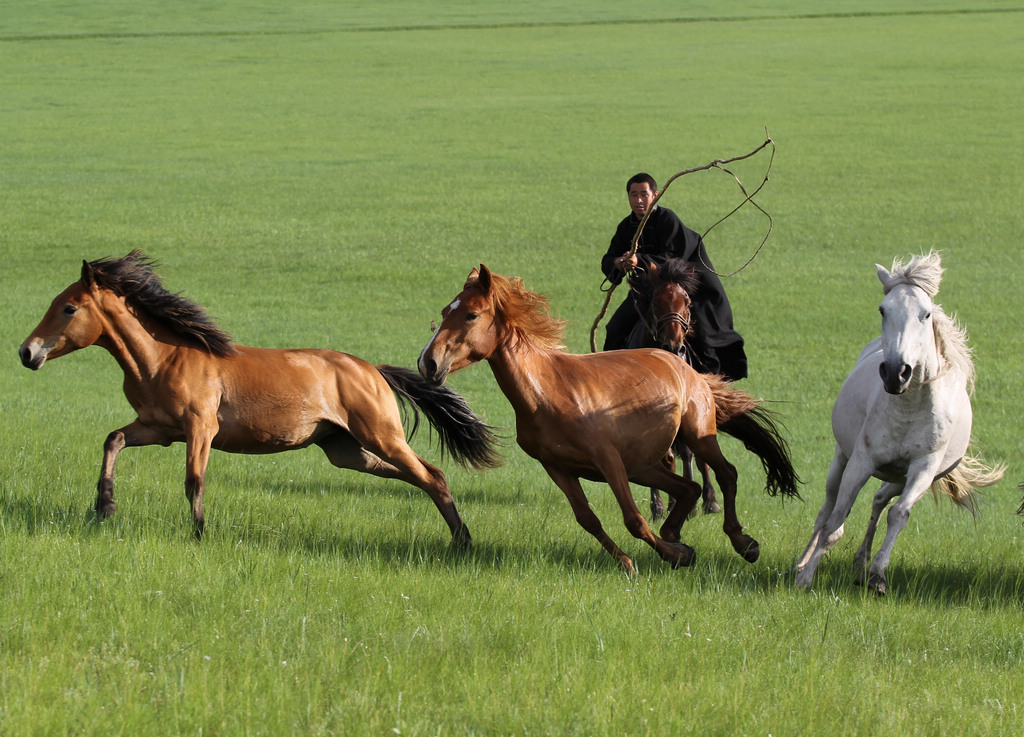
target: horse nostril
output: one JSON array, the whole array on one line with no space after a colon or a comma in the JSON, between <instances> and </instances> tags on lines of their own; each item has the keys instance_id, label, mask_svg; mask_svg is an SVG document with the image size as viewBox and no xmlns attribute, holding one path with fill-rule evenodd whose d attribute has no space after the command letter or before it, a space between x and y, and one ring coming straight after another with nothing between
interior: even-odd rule
<instances>
[{"instance_id":1,"label":"horse nostril","mask_svg":"<svg viewBox=\"0 0 1024 737\"><path fill-rule=\"evenodd\" d=\"M436 368L437 370L436 362L430 358L422 358L420 362L420 373L425 377L423 378L432 379L436 374Z\"/></svg>"},{"instance_id":2,"label":"horse nostril","mask_svg":"<svg viewBox=\"0 0 1024 737\"><path fill-rule=\"evenodd\" d=\"M900 379L902 383L906 383L910 381L912 374L913 369L910 365L904 364L901 370L900 375Z\"/></svg>"}]
</instances>

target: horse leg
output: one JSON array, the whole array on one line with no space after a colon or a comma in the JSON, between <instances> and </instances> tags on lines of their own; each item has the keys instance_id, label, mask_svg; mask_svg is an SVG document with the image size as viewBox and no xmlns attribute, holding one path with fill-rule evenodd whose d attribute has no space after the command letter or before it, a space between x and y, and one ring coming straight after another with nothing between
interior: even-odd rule
<instances>
[{"instance_id":1,"label":"horse leg","mask_svg":"<svg viewBox=\"0 0 1024 737\"><path fill-rule=\"evenodd\" d=\"M723 520L723 531L729 539L735 551L748 562L753 563L759 558L760 551L758 541L744 533L736 512L735 500L737 491L737 473L735 468L723 455L717 439L717 435L709 434L699 438L691 438L687 440L687 445L693 444L691 448L696 456L706 462L714 472L716 480L722 493L724 511Z\"/></svg>"},{"instance_id":2,"label":"horse leg","mask_svg":"<svg viewBox=\"0 0 1024 737\"><path fill-rule=\"evenodd\" d=\"M192 510L195 536L197 540L201 540L204 532L205 518L203 498L205 490L205 475L209 459L212 439L216 434L216 430L195 427L187 429L186 454L185 493Z\"/></svg>"},{"instance_id":3,"label":"horse leg","mask_svg":"<svg viewBox=\"0 0 1024 737\"><path fill-rule=\"evenodd\" d=\"M840 540L844 533L844 523L860 490L868 481L874 470L874 466L867 457L861 454L855 454L841 471L841 479L834 503L823 524L819 527L817 522L811 542L801 561L805 565L797 574L795 584L798 588L807 589L811 586L816 569L822 557ZM825 512L824 507L819 514L819 519ZM830 482L833 474L830 468ZM841 455L837 451L837 459Z\"/></svg>"},{"instance_id":4,"label":"horse leg","mask_svg":"<svg viewBox=\"0 0 1024 737\"><path fill-rule=\"evenodd\" d=\"M702 502L701 509L704 514L711 514L720 513L722 509L716 498L715 490L710 478L710 470L708 464L696 456L687 448L684 454L684 478L693 481L693 465L696 464L701 476L701 496ZM696 515L696 506L690 513Z\"/></svg>"},{"instance_id":5,"label":"horse leg","mask_svg":"<svg viewBox=\"0 0 1024 737\"><path fill-rule=\"evenodd\" d=\"M803 553L794 566L793 570L796 574L804 570L818 546L825 526L834 508L843 475L848 459L837 446L827 476L825 487L825 499L817 515L814 525L811 538Z\"/></svg>"},{"instance_id":6,"label":"horse leg","mask_svg":"<svg viewBox=\"0 0 1024 737\"><path fill-rule=\"evenodd\" d=\"M660 556L675 568L691 565L694 558L694 552L692 548L675 541L667 541L654 534L636 506L630 486L630 481L620 457L612 451L602 454L595 464L614 494L622 512L624 524L631 535L648 543ZM678 492L673 489L672 496L677 496Z\"/></svg>"},{"instance_id":7,"label":"horse leg","mask_svg":"<svg viewBox=\"0 0 1024 737\"><path fill-rule=\"evenodd\" d=\"M117 457L124 448L158 444L166 446L170 441L136 419L133 423L110 433L104 443L104 451L101 466L101 472L97 485L96 513L101 518L112 516L117 508L114 499L114 475Z\"/></svg>"},{"instance_id":8,"label":"horse leg","mask_svg":"<svg viewBox=\"0 0 1024 737\"><path fill-rule=\"evenodd\" d=\"M702 477L702 509L704 514L716 514L721 512L722 508L716 499L715 490L710 477L710 470L708 464L698 458L694 458Z\"/></svg>"},{"instance_id":9,"label":"horse leg","mask_svg":"<svg viewBox=\"0 0 1024 737\"><path fill-rule=\"evenodd\" d=\"M855 555L854 562L854 569L856 573L855 583L860 586L865 584L867 569L870 561L872 545L878 522L882 513L891 500L900 494L903 489L903 484L884 483L875 494L872 506L872 510L864 540Z\"/></svg>"},{"instance_id":10,"label":"horse leg","mask_svg":"<svg viewBox=\"0 0 1024 737\"><path fill-rule=\"evenodd\" d=\"M414 453L404 440L404 433L401 444L396 440L388 446L381 443L374 443L371 448L364 447L357 439L347 432L339 431L317 442L331 463L337 467L351 469L384 478L398 479L417 487L427 493L446 522L452 535L452 545L465 551L471 543L471 536L456 507L444 475L441 471Z\"/></svg>"},{"instance_id":11,"label":"horse leg","mask_svg":"<svg viewBox=\"0 0 1024 737\"><path fill-rule=\"evenodd\" d=\"M629 575L635 575L636 571L632 561L612 540L604 530L599 519L591 508L578 478L564 472L557 468L542 464L549 475L558 487L562 490L571 506L574 515L579 525L587 532L597 539L604 548L622 567Z\"/></svg>"},{"instance_id":12,"label":"horse leg","mask_svg":"<svg viewBox=\"0 0 1024 737\"><path fill-rule=\"evenodd\" d=\"M650 486L650 500L652 517L652 521L657 521L666 511L666 505L660 495L658 486ZM674 473L675 469L675 454L670 449L661 462L670 472ZM674 501L674 497L670 497L669 507Z\"/></svg>"},{"instance_id":13,"label":"horse leg","mask_svg":"<svg viewBox=\"0 0 1024 737\"><path fill-rule=\"evenodd\" d=\"M650 494L650 504L652 521L656 521L662 517L666 511L666 506L664 500L662 499L658 488L653 486L649 488Z\"/></svg>"},{"instance_id":14,"label":"horse leg","mask_svg":"<svg viewBox=\"0 0 1024 737\"><path fill-rule=\"evenodd\" d=\"M885 595L887 590L887 582L884 572L890 561L891 554L896 538L908 522L911 508L929 489L937 470L938 463L922 463L923 468L915 468L916 463L911 466L906 485L900 497L890 509L887 515L887 528L885 538L868 571L867 586L875 590L878 595Z\"/></svg>"},{"instance_id":15,"label":"horse leg","mask_svg":"<svg viewBox=\"0 0 1024 737\"><path fill-rule=\"evenodd\" d=\"M701 495L701 489L692 481L678 475L663 466L659 466L633 478L637 483L650 484L667 492L672 500L669 514L659 531L661 538L667 542L674 543L680 542L681 526L692 513Z\"/></svg>"}]
</instances>

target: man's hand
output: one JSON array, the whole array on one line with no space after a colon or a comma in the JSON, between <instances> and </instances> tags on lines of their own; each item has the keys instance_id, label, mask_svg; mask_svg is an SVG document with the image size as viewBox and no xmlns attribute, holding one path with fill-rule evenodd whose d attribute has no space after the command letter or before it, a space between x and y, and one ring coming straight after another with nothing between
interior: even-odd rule
<instances>
[{"instance_id":1,"label":"man's hand","mask_svg":"<svg viewBox=\"0 0 1024 737\"><path fill-rule=\"evenodd\" d=\"M614 262L614 266L619 270L625 272L630 271L637 267L638 260L636 254L628 255L630 254L625 254L617 258Z\"/></svg>"}]
</instances>

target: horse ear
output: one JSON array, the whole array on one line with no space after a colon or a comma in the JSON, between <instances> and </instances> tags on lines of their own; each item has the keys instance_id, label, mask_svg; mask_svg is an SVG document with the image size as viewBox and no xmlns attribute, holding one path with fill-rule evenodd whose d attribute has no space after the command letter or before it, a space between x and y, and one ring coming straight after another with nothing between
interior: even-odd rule
<instances>
[{"instance_id":1,"label":"horse ear","mask_svg":"<svg viewBox=\"0 0 1024 737\"><path fill-rule=\"evenodd\" d=\"M479 272L479 288L487 295L490 291L492 282L491 273L485 265L481 264Z\"/></svg>"},{"instance_id":2,"label":"horse ear","mask_svg":"<svg viewBox=\"0 0 1024 737\"><path fill-rule=\"evenodd\" d=\"M81 278L83 285L88 289L93 289L96 284L94 271L89 261L83 260Z\"/></svg>"},{"instance_id":3,"label":"horse ear","mask_svg":"<svg viewBox=\"0 0 1024 737\"><path fill-rule=\"evenodd\" d=\"M883 266L876 263L876 272L879 280L883 285L887 285L892 278L891 272Z\"/></svg>"}]
</instances>

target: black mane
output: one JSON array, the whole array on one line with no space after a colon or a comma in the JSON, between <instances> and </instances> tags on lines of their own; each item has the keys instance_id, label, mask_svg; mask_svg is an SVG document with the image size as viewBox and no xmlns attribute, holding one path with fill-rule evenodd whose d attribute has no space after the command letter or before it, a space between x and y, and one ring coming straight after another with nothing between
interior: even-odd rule
<instances>
[{"instance_id":1,"label":"black mane","mask_svg":"<svg viewBox=\"0 0 1024 737\"><path fill-rule=\"evenodd\" d=\"M670 258L657 266L658 281L665 282L672 282L680 284L689 296L695 294L699 285L699 276L693 264L681 258ZM630 274L629 281L638 310L643 314L649 309L655 286L645 263L641 261L639 267Z\"/></svg>"},{"instance_id":2,"label":"black mane","mask_svg":"<svg viewBox=\"0 0 1024 737\"><path fill-rule=\"evenodd\" d=\"M179 294L168 292L155 270L157 263L139 250L134 250L125 257L118 259L109 258L92 261L88 263L96 284L124 298L134 307L141 310L177 335L197 343L211 354L223 357L236 354L231 337L217 326L202 307Z\"/></svg>"}]
</instances>

